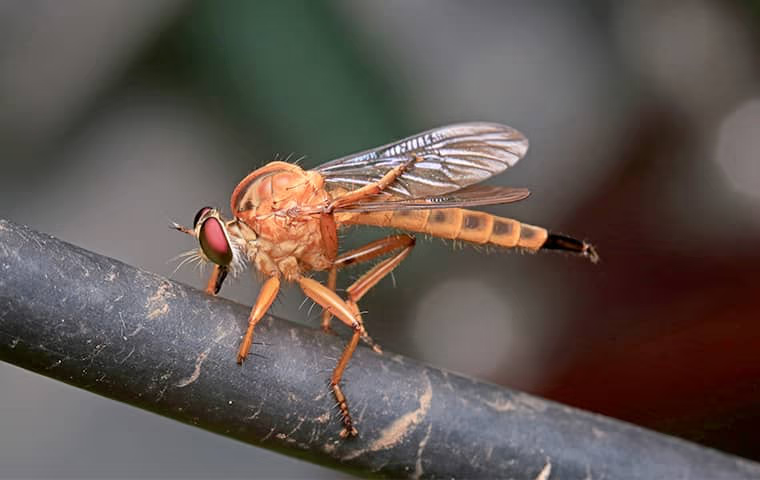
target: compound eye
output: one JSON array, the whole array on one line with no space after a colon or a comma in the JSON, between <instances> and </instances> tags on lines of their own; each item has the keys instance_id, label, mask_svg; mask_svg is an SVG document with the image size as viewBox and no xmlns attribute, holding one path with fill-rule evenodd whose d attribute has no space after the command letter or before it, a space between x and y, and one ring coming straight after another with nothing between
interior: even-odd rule
<instances>
[{"instance_id":1,"label":"compound eye","mask_svg":"<svg viewBox=\"0 0 760 480\"><path fill-rule=\"evenodd\" d=\"M213 217L208 217L201 226L199 234L199 238L202 249L207 258L216 264L222 266L226 266L230 264L233 258L232 250L225 234L224 227L218 219Z\"/></svg>"},{"instance_id":2,"label":"compound eye","mask_svg":"<svg viewBox=\"0 0 760 480\"><path fill-rule=\"evenodd\" d=\"M193 223L193 228L197 227L198 222L203 215L207 212L211 210L212 208L208 206L206 206L202 208L196 213Z\"/></svg>"}]
</instances>

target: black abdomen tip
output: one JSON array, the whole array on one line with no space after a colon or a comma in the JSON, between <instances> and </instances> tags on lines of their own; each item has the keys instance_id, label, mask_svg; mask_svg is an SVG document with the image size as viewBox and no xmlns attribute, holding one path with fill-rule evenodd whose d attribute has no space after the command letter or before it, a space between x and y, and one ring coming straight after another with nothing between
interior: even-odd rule
<instances>
[{"instance_id":1,"label":"black abdomen tip","mask_svg":"<svg viewBox=\"0 0 760 480\"><path fill-rule=\"evenodd\" d=\"M567 236L559 234L549 233L547 239L544 243L541 248L549 250L556 250L572 252L583 256L587 258L593 263L597 263L599 260L599 256L594 247L589 243Z\"/></svg>"}]
</instances>

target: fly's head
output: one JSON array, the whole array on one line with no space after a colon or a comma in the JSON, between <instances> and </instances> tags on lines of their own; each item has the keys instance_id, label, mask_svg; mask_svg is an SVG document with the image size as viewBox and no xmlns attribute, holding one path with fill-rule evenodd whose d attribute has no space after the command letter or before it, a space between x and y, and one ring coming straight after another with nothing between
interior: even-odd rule
<instances>
[{"instance_id":1,"label":"fly's head","mask_svg":"<svg viewBox=\"0 0 760 480\"><path fill-rule=\"evenodd\" d=\"M173 223L171 227L196 238L201 247L186 253L187 260L196 259L200 261L213 263L223 268L224 271L235 275L245 268L245 240L241 237L238 220L225 221L218 210L208 206L200 209L195 216L192 229Z\"/></svg>"}]
</instances>

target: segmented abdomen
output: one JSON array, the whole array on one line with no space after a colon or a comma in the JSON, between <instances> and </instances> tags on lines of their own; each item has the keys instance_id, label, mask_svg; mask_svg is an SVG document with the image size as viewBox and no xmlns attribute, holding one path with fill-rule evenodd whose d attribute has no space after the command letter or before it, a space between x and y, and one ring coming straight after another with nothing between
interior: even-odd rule
<instances>
[{"instance_id":1,"label":"segmented abdomen","mask_svg":"<svg viewBox=\"0 0 760 480\"><path fill-rule=\"evenodd\" d=\"M336 220L343 224L357 224L387 227L428 234L440 238L461 240L478 244L491 244L509 248L522 248L530 250L538 250L546 241L548 234L546 229L522 223L518 221L489 214L484 212L455 208L449 209L415 210L402 210L390 212L356 213L345 212L336 214Z\"/></svg>"}]
</instances>

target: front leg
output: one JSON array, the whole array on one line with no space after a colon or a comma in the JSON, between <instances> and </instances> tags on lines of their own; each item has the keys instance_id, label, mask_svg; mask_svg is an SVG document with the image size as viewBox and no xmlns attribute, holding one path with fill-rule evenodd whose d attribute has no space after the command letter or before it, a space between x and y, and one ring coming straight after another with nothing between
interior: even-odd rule
<instances>
[{"instance_id":1,"label":"front leg","mask_svg":"<svg viewBox=\"0 0 760 480\"><path fill-rule=\"evenodd\" d=\"M351 417L347 400L340 386L340 381L347 365L355 350L364 331L358 311L355 306L347 304L333 291L313 279L301 277L297 280L306 295L353 329L352 338L346 346L334 370L330 383L331 389L340 409L344 427L340 434L341 437L356 436L358 432Z\"/></svg>"},{"instance_id":2,"label":"front leg","mask_svg":"<svg viewBox=\"0 0 760 480\"><path fill-rule=\"evenodd\" d=\"M272 276L265 282L260 291L257 300L252 309L250 314L248 327L243 340L241 344L237 358L237 363L242 364L246 357L252 344L254 329L256 325L263 317L270 307L277 295L280 285L280 281L278 277Z\"/></svg>"},{"instance_id":3,"label":"front leg","mask_svg":"<svg viewBox=\"0 0 760 480\"><path fill-rule=\"evenodd\" d=\"M204 291L208 294L214 296L218 294L226 277L228 273L228 268L214 264L213 270L209 279L206 287Z\"/></svg>"}]
</instances>

